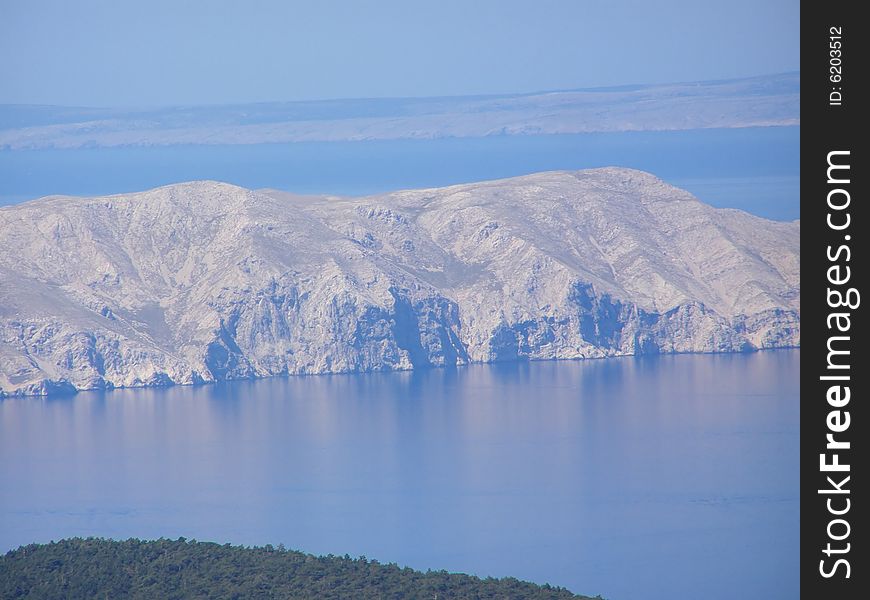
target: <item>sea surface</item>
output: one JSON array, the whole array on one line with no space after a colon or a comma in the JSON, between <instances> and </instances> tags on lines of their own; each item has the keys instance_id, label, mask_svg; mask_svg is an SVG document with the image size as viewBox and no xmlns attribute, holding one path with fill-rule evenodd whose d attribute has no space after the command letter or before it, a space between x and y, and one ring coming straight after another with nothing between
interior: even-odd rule
<instances>
[{"instance_id":1,"label":"sea surface","mask_svg":"<svg viewBox=\"0 0 870 600\"><path fill-rule=\"evenodd\" d=\"M179 537L243 544L279 544L309 552L360 555L423 569L442 569L547 582L612 600L684 598L762 600L798 598L799 485L799 349L750 354L669 356L489 365L399 373L293 377L206 386L91 392L56 399L24 398L0 400L0 550L70 536Z\"/></svg>"},{"instance_id":2,"label":"sea surface","mask_svg":"<svg viewBox=\"0 0 870 600\"><path fill-rule=\"evenodd\" d=\"M713 206L738 208L768 218L787 220L799 219L799 127L770 127L766 128L719 129L470 138L241 145L99 148L71 150L0 151L0 205L20 202L51 194L99 195L139 191L171 183L200 179L220 180L250 188L272 188L306 194L365 195L399 189L433 187L521 175L540 171L615 166L643 169L688 190Z\"/></svg>"}]
</instances>

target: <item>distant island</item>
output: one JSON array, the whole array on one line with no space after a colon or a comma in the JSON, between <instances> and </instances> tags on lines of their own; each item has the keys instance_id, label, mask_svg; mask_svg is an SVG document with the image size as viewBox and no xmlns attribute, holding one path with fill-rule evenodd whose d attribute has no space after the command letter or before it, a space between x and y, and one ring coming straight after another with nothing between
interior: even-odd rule
<instances>
[{"instance_id":1,"label":"distant island","mask_svg":"<svg viewBox=\"0 0 870 600\"><path fill-rule=\"evenodd\" d=\"M217 182L191 182L140 193L95 198L49 197L0 210L0 394L41 395L80 390L196 383L277 375L380 371L515 360L575 359L650 353L727 352L798 346L800 339L799 223L769 221L737 210L713 208L647 173L619 167L570 172L551 172L494 181L357 198L303 197L269 190L253 191Z\"/></svg>"},{"instance_id":2,"label":"distant island","mask_svg":"<svg viewBox=\"0 0 870 600\"><path fill-rule=\"evenodd\" d=\"M563 588L529 583L512 578L482 578L442 571L421 572L364 558L317 556L270 546L244 547L180 539L147 541L132 539L124 541L74 538L51 543L23 546L0 557L0 597L7 599L26 598L203 598L368 599L409 598L449 600L458 599L594 600L588 597L576 595Z\"/></svg>"},{"instance_id":3,"label":"distant island","mask_svg":"<svg viewBox=\"0 0 870 600\"><path fill-rule=\"evenodd\" d=\"M493 95L420 98L379 98L260 103L216 106L179 106L160 108L118 109L28 105L0 105L0 151L138 146L212 145L481 137L511 135L569 134L596 132L648 131L785 126L800 124L800 76L799 72L740 79Z\"/></svg>"}]
</instances>

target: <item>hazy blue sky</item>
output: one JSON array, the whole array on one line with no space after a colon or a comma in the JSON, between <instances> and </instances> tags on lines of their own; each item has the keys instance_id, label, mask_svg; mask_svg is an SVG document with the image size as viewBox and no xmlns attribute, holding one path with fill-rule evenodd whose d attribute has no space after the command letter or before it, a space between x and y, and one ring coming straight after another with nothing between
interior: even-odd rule
<instances>
[{"instance_id":1,"label":"hazy blue sky","mask_svg":"<svg viewBox=\"0 0 870 600\"><path fill-rule=\"evenodd\" d=\"M489 93L724 78L799 69L799 0L467 0L295 1L261 0L232 1L140 0L0 0L0 102L111 106L217 103L351 97L447 95Z\"/></svg>"}]
</instances>

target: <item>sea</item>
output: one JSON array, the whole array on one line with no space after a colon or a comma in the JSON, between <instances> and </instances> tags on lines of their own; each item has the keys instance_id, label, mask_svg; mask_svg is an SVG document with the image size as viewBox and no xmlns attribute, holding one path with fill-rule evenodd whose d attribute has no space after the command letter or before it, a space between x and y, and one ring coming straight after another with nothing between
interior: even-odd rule
<instances>
[{"instance_id":1,"label":"sea","mask_svg":"<svg viewBox=\"0 0 870 600\"><path fill-rule=\"evenodd\" d=\"M87 392L59 398L8 398L0 401L0 550L72 536L166 537L251 545L278 544L312 553L360 556L417 568L515 577L614 600L685 598L763 600L799 596L799 349L742 354L671 355L576 361L521 362L408 372L289 377L203 386Z\"/></svg>"},{"instance_id":2,"label":"sea","mask_svg":"<svg viewBox=\"0 0 870 600\"><path fill-rule=\"evenodd\" d=\"M367 195L402 189L434 187L522 175L541 171L620 166L646 170L675 185L687 189L707 204L744 210L773 220L799 219L799 127L596 133L571 135L501 136L423 140L398 140L239 145L98 148L69 150L0 151L0 206L55 194L91 196L139 191L176 182L204 179L218 180L250 188L273 188L302 194Z\"/></svg>"},{"instance_id":3,"label":"sea","mask_svg":"<svg viewBox=\"0 0 870 600\"><path fill-rule=\"evenodd\" d=\"M311 553L362 556L422 569L443 569L487 576L512 576L613 600L689 598L763 600L798 597L799 486L799 349L744 354L653 356L580 361L525 362L409 372L292 377L194 387L83 392L71 397L0 399L0 550L71 536L175 537L249 545L277 544ZM422 140L62 150L0 151L0 204L13 204L52 194L95 195L131 192L191 179L215 179L253 188L274 188L305 194L366 195L406 188L432 187L546 171L616 165L644 169L712 204L779 220L799 219L799 127L760 128Z\"/></svg>"}]
</instances>

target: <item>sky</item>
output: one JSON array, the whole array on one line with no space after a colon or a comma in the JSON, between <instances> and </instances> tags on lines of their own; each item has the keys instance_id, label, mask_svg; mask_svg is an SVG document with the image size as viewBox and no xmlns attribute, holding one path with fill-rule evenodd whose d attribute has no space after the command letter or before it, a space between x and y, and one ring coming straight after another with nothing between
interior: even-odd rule
<instances>
[{"instance_id":1,"label":"sky","mask_svg":"<svg viewBox=\"0 0 870 600\"><path fill-rule=\"evenodd\" d=\"M123 107L350 98L488 94L731 78L799 70L799 0L434 0L345 0L245 0L0 0L0 103Z\"/></svg>"}]
</instances>

